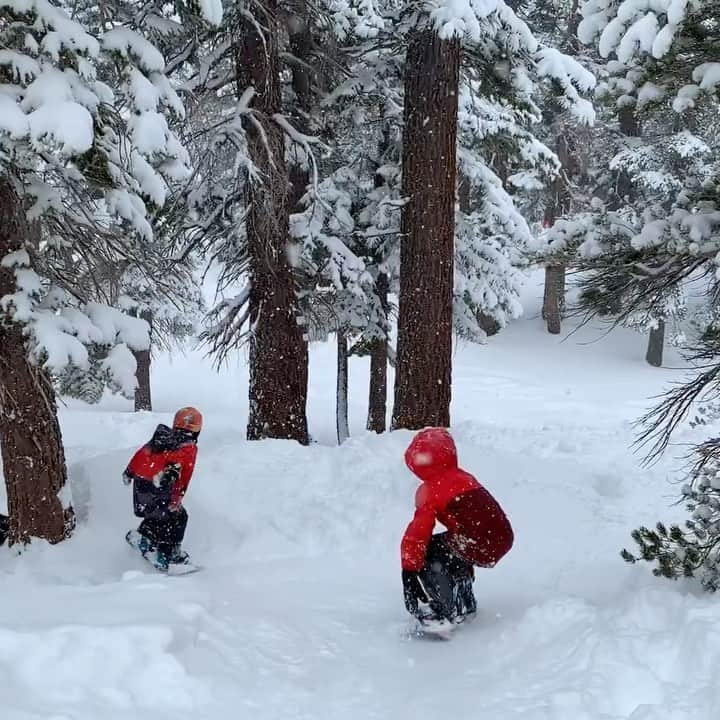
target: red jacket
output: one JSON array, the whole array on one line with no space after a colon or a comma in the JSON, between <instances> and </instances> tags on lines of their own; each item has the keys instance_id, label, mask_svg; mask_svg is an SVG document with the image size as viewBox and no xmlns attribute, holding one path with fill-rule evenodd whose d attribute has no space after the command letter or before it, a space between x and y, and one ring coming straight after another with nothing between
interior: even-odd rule
<instances>
[{"instance_id":1,"label":"red jacket","mask_svg":"<svg viewBox=\"0 0 720 720\"><path fill-rule=\"evenodd\" d=\"M171 506L178 507L188 488L193 472L197 455L197 446L195 442L165 426L161 424L156 430L151 441L137 451L131 460L125 472L130 477L135 481L154 483L156 491L162 491L163 487L162 480L168 465L177 465L180 474L169 492L169 502Z\"/></svg>"},{"instance_id":2,"label":"red jacket","mask_svg":"<svg viewBox=\"0 0 720 720\"><path fill-rule=\"evenodd\" d=\"M457 452L453 439L447 431L441 428L429 428L417 434L405 453L406 464L422 482L416 493L416 511L413 519L407 528L401 543L402 569L419 572L424 566L427 549L437 520L447 528L449 542L455 552L469 563L485 567L492 567L511 549L514 537L511 526L501 507L488 491L471 475L458 467Z\"/></svg>"}]
</instances>

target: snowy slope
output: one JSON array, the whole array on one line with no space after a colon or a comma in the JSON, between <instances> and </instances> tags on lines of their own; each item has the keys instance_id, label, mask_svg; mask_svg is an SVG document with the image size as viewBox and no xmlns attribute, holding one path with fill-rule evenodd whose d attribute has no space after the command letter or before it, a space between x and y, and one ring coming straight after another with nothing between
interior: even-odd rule
<instances>
[{"instance_id":1,"label":"snowy slope","mask_svg":"<svg viewBox=\"0 0 720 720\"><path fill-rule=\"evenodd\" d=\"M528 720L711 720L720 700L720 609L715 598L691 594L684 586L653 579L646 568L628 567L617 556L637 523L681 518L669 479L676 464L671 457L645 470L628 449L632 421L676 371L651 369L643 363L644 338L622 331L601 339L601 331L585 330L563 342L544 333L536 316L540 290L533 285L526 319L511 326L486 347L464 346L457 348L454 397L455 432L463 465L480 477L506 508L516 531L516 546L496 569L476 573L480 615L448 644L408 640L399 576L398 542L410 514L415 482L401 462L409 432L376 437L362 433L368 368L361 359L351 362L352 439L340 449L333 446L334 349L318 347L312 357L310 417L316 443L308 449L284 442L244 443L245 371L241 362L216 376L198 354L155 363L157 415L133 416L118 399L97 410L70 406L61 412L75 497L82 523L73 540L55 549L37 544L21 558L0 552L0 695L7 720L238 720L366 720L373 718ZM129 492L118 479L131 451L179 404L196 403L207 414L196 475L185 503L191 516L186 546L205 571L188 577L166 578L153 573L124 545L123 534L133 523Z\"/></svg>"}]
</instances>

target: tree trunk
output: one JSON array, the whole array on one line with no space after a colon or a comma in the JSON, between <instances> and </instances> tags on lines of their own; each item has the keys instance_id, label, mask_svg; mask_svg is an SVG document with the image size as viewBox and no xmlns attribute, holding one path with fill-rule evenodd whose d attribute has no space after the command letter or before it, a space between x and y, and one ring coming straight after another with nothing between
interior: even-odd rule
<instances>
[{"instance_id":1,"label":"tree trunk","mask_svg":"<svg viewBox=\"0 0 720 720\"><path fill-rule=\"evenodd\" d=\"M664 343L665 335L665 320L659 320L656 327L651 328L649 336L646 356L646 360L652 367L661 367L663 360Z\"/></svg>"},{"instance_id":2,"label":"tree trunk","mask_svg":"<svg viewBox=\"0 0 720 720\"><path fill-rule=\"evenodd\" d=\"M562 131L557 134L556 141L556 152L561 165L560 173L553 184L553 196L545 212L545 223L551 227L557 218L569 214L572 209L572 196L570 188L571 179L578 169L577 154L572 146L567 131ZM566 267L560 263L546 266L545 277L544 300L542 311L542 317L546 321L548 332L552 334L560 334L565 307L565 279Z\"/></svg>"},{"instance_id":3,"label":"tree trunk","mask_svg":"<svg viewBox=\"0 0 720 720\"><path fill-rule=\"evenodd\" d=\"M291 0L289 7L291 14L288 20L288 30L290 51L295 59L291 64L292 80L292 87L296 97L296 102L293 108L292 119L294 125L301 133L310 134L309 119L313 101L311 62L311 54L313 43L306 0ZM301 211L300 201L305 194L310 180L308 162L304 155L305 151L295 147L295 151L302 153L301 157L290 154L289 165L289 173L291 185L291 193L290 206L291 212Z\"/></svg>"},{"instance_id":4,"label":"tree trunk","mask_svg":"<svg viewBox=\"0 0 720 720\"><path fill-rule=\"evenodd\" d=\"M388 341L385 337L374 340L370 345L370 378L367 429L372 432L383 433L386 429L387 405L387 375L388 353ZM389 279L385 273L380 273L376 282L376 288L382 307L387 312L388 299Z\"/></svg>"},{"instance_id":5,"label":"tree trunk","mask_svg":"<svg viewBox=\"0 0 720 720\"><path fill-rule=\"evenodd\" d=\"M619 109L619 127L621 134L627 137L639 137L641 133L641 129L638 117L635 111L635 105L625 105ZM632 178L627 171L623 170L619 174L616 183L616 189L617 197L611 205L611 209L616 209L622 206L623 204L632 202L633 190Z\"/></svg>"},{"instance_id":6,"label":"tree trunk","mask_svg":"<svg viewBox=\"0 0 720 720\"><path fill-rule=\"evenodd\" d=\"M552 226L557 218L569 214L572 209L572 201L571 184L573 176L577 175L580 169L577 149L573 144L569 128L561 127L556 131L556 150L561 166L560 173L554 183L554 196L545 213L545 224ZM546 266L545 277L544 300L542 310L542 317L546 321L548 332L552 334L560 334L565 307L566 266L559 264ZM567 21L567 31L565 39L565 53L576 56L580 48L578 29L581 19L579 0L572 0Z\"/></svg>"},{"instance_id":7,"label":"tree trunk","mask_svg":"<svg viewBox=\"0 0 720 720\"><path fill-rule=\"evenodd\" d=\"M543 316L546 320L548 332L552 334L560 334L565 292L565 267L562 265L550 265L545 268L545 285L543 309Z\"/></svg>"},{"instance_id":8,"label":"tree trunk","mask_svg":"<svg viewBox=\"0 0 720 720\"><path fill-rule=\"evenodd\" d=\"M238 95L251 85L257 92L252 102L256 121L262 125L264 137L253 123L247 123L248 147L251 159L260 172L263 181L248 184L246 228L249 258L249 278L251 285L249 303L252 332L249 344L250 379L249 392L250 403L247 434L249 440L268 438L294 439L304 444L309 443L306 414L308 368L307 343L298 322L298 309L293 276L287 252L289 233L288 173L285 156L285 140L283 132L272 116L281 111L281 91L278 46L277 1L269 0L264 6L265 26L260 34L252 22L244 20L237 42Z\"/></svg>"},{"instance_id":9,"label":"tree trunk","mask_svg":"<svg viewBox=\"0 0 720 720\"><path fill-rule=\"evenodd\" d=\"M417 29L410 37L406 61L402 178L403 196L408 199L402 211L401 230L401 259L397 362L393 428L418 429L427 426L448 426L450 421L452 330L457 123L460 47L459 39L443 40L433 30Z\"/></svg>"},{"instance_id":10,"label":"tree trunk","mask_svg":"<svg viewBox=\"0 0 720 720\"><path fill-rule=\"evenodd\" d=\"M136 412L141 411L152 411L151 387L150 378L151 354L151 348L147 350L139 351L132 351L137 364L136 377L138 385L135 391L135 397L134 408ZM148 323L152 329L152 313L148 310L145 310L140 313L140 317ZM149 337L152 339L152 330Z\"/></svg>"},{"instance_id":11,"label":"tree trunk","mask_svg":"<svg viewBox=\"0 0 720 720\"><path fill-rule=\"evenodd\" d=\"M489 338L495 335L500 331L500 326L496 320L490 315L480 310L477 315L478 323L481 328Z\"/></svg>"},{"instance_id":12,"label":"tree trunk","mask_svg":"<svg viewBox=\"0 0 720 720\"><path fill-rule=\"evenodd\" d=\"M346 334L341 330L337 330L337 366L336 389L336 422L338 445L342 444L350 437L348 417L348 346Z\"/></svg>"},{"instance_id":13,"label":"tree trunk","mask_svg":"<svg viewBox=\"0 0 720 720\"><path fill-rule=\"evenodd\" d=\"M566 47L565 52L571 55L578 55L580 51L581 45L578 35L578 30L582 17L579 6L579 0L573 0L570 10L567 27Z\"/></svg>"},{"instance_id":14,"label":"tree trunk","mask_svg":"<svg viewBox=\"0 0 720 720\"><path fill-rule=\"evenodd\" d=\"M54 391L46 372L28 361L24 335L21 325L5 319L0 325L0 443L9 510L9 543L28 543L32 537L45 539L52 543L60 542L70 535L74 522L72 507L64 508L61 496L67 482L67 473ZM30 228L20 199L8 181L0 176L0 258L23 249L30 240ZM11 269L0 266L0 298L17 292L15 276Z\"/></svg>"}]
</instances>

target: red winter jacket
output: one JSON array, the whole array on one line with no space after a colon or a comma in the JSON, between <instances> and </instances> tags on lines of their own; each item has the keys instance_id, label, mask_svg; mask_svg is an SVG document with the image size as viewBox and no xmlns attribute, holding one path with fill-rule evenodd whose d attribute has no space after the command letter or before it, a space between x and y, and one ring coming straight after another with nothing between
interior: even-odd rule
<instances>
[{"instance_id":1,"label":"red winter jacket","mask_svg":"<svg viewBox=\"0 0 720 720\"><path fill-rule=\"evenodd\" d=\"M167 489L169 503L171 507L179 506L191 480L197 456L197 445L192 439L164 425L159 425L149 443L136 452L126 469L125 473L135 481L154 483L156 496L164 491L163 478L168 465L177 465L180 473L171 490Z\"/></svg>"},{"instance_id":2,"label":"red winter jacket","mask_svg":"<svg viewBox=\"0 0 720 720\"><path fill-rule=\"evenodd\" d=\"M484 487L471 475L458 467L457 452L453 439L447 431L441 428L429 428L418 433L405 453L406 465L423 481L416 494L416 511L413 519L407 528L401 543L402 569L419 572L424 566L427 549L437 520L447 528L449 544L457 554L471 564L491 568L511 549L514 539L511 525L498 503Z\"/></svg>"}]
</instances>

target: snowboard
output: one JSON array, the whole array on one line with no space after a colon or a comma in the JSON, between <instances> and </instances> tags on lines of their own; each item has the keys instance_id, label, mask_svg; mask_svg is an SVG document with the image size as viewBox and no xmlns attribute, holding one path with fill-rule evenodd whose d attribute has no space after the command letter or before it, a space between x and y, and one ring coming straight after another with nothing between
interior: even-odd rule
<instances>
[{"instance_id":1,"label":"snowboard","mask_svg":"<svg viewBox=\"0 0 720 720\"><path fill-rule=\"evenodd\" d=\"M445 641L450 640L459 625L446 619L420 620L416 618L414 621L414 626L411 632L412 636L422 639L436 640Z\"/></svg>"},{"instance_id":2,"label":"snowboard","mask_svg":"<svg viewBox=\"0 0 720 720\"><path fill-rule=\"evenodd\" d=\"M475 618L476 613L472 612L467 614L456 616L452 619L431 617L414 616L410 633L414 637L422 639L437 640L450 640L459 627Z\"/></svg>"},{"instance_id":3,"label":"snowboard","mask_svg":"<svg viewBox=\"0 0 720 720\"><path fill-rule=\"evenodd\" d=\"M140 554L142 558L158 572L166 575L173 576L185 575L195 573L203 568L189 560L189 556L183 563L172 563L167 567L157 563L157 556L155 551L144 553L140 550L139 544L142 536L135 530L130 530L125 537L127 543Z\"/></svg>"}]
</instances>

